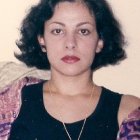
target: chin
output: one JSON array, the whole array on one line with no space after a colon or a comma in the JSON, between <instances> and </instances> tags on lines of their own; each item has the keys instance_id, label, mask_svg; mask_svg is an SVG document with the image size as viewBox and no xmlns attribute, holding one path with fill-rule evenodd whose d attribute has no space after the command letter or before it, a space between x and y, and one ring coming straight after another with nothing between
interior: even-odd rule
<instances>
[{"instance_id":1,"label":"chin","mask_svg":"<svg viewBox=\"0 0 140 140\"><path fill-rule=\"evenodd\" d=\"M51 71L53 72L53 70L56 74L57 73L67 76L73 76L71 77L81 75L84 73L92 71L91 70L91 69L88 65L84 66L82 65L77 65L73 66L75 65L67 66L59 65L55 65L51 67Z\"/></svg>"},{"instance_id":2,"label":"chin","mask_svg":"<svg viewBox=\"0 0 140 140\"><path fill-rule=\"evenodd\" d=\"M75 68L71 69L65 69L67 68L63 69L62 71L59 71L61 74L69 77L73 77L81 75L86 72L90 72L86 69L87 70L83 69L84 70L77 68L79 69L73 69Z\"/></svg>"}]
</instances>

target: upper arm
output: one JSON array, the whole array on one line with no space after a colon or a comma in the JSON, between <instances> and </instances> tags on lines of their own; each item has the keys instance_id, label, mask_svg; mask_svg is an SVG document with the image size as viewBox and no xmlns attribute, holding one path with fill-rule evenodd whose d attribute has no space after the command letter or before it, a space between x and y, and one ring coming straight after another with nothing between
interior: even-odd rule
<instances>
[{"instance_id":1,"label":"upper arm","mask_svg":"<svg viewBox=\"0 0 140 140\"><path fill-rule=\"evenodd\" d=\"M122 100L121 101L119 110L118 115L118 121L120 126L121 124L123 121L123 120L127 118L130 113L139 107L140 107L140 99L137 97L129 95L124 95L123 97L122 95Z\"/></svg>"}]
</instances>

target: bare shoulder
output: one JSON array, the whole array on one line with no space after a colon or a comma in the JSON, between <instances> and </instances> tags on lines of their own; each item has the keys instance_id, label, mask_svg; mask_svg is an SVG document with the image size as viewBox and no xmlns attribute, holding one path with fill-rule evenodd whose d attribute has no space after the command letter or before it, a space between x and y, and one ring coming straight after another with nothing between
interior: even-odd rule
<instances>
[{"instance_id":1,"label":"bare shoulder","mask_svg":"<svg viewBox=\"0 0 140 140\"><path fill-rule=\"evenodd\" d=\"M119 107L124 107L131 111L139 106L140 106L140 98L136 97L137 96L127 95L123 95L122 98L121 102L121 106Z\"/></svg>"},{"instance_id":2,"label":"bare shoulder","mask_svg":"<svg viewBox=\"0 0 140 140\"><path fill-rule=\"evenodd\" d=\"M118 114L118 121L120 125L124 119L127 118L130 113L139 107L140 107L140 98L130 95L123 95L122 98L120 105L119 111Z\"/></svg>"}]
</instances>

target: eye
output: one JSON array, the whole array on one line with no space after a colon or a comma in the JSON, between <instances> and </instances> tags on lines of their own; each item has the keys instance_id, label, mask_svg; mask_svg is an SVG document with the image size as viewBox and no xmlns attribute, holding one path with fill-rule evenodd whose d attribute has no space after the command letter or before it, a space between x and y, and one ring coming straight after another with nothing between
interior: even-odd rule
<instances>
[{"instance_id":1,"label":"eye","mask_svg":"<svg viewBox=\"0 0 140 140\"><path fill-rule=\"evenodd\" d=\"M54 35L58 35L63 34L63 30L61 29L55 29L50 32L54 34Z\"/></svg>"},{"instance_id":2,"label":"eye","mask_svg":"<svg viewBox=\"0 0 140 140\"><path fill-rule=\"evenodd\" d=\"M90 33L91 32L87 29L80 29L79 32L81 35L89 35Z\"/></svg>"}]
</instances>

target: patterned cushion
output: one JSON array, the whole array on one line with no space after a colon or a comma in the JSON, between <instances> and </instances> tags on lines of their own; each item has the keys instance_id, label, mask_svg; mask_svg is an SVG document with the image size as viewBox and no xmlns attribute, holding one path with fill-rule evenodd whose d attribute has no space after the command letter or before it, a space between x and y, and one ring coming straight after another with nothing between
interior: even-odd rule
<instances>
[{"instance_id":1,"label":"patterned cushion","mask_svg":"<svg viewBox=\"0 0 140 140\"><path fill-rule=\"evenodd\" d=\"M0 91L0 140L6 140L10 131L11 124L17 116L21 105L21 90L24 85L27 85L37 83L41 81L41 80L36 78L30 77L25 77L21 79L20 80L15 82L10 85L7 86Z\"/></svg>"},{"instance_id":2,"label":"patterned cushion","mask_svg":"<svg viewBox=\"0 0 140 140\"><path fill-rule=\"evenodd\" d=\"M125 119L122 124L119 131L118 136L118 140L140 140L140 106L139 108L135 110L128 115L128 118Z\"/></svg>"},{"instance_id":3,"label":"patterned cushion","mask_svg":"<svg viewBox=\"0 0 140 140\"><path fill-rule=\"evenodd\" d=\"M8 135L10 130L11 124L16 117L17 117L21 103L21 98L20 100L21 94L21 90L24 85L29 84L36 83L42 80L39 79L49 79L50 77L50 72L48 71L39 70L35 68L29 68L26 66L22 64L18 64L13 62L0 62L0 140L7 140ZM37 78L32 78L35 77Z\"/></svg>"}]
</instances>

